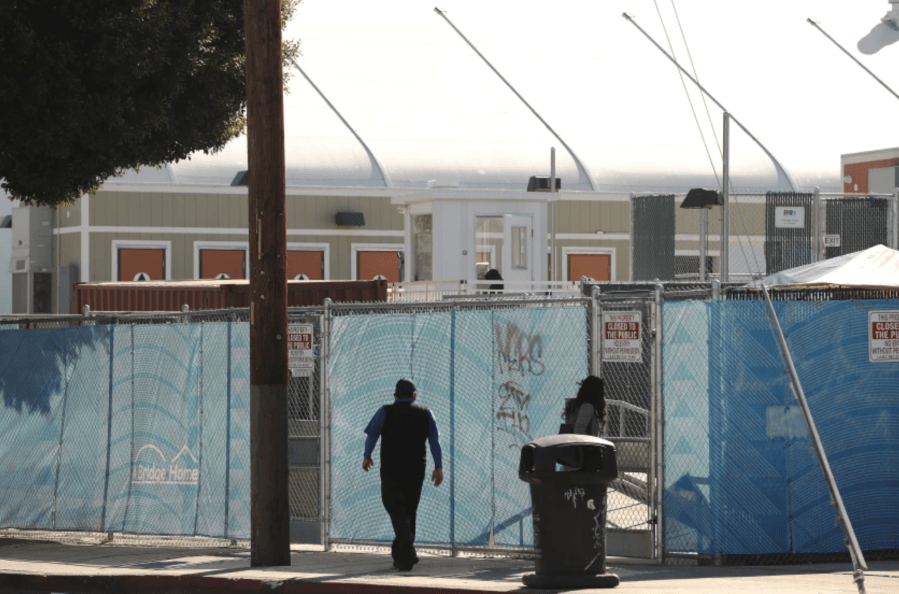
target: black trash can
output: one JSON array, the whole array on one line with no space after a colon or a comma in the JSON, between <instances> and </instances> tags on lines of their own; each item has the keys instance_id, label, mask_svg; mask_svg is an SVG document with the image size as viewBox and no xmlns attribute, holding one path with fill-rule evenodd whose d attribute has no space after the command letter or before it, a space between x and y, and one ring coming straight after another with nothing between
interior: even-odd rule
<instances>
[{"instance_id":1,"label":"black trash can","mask_svg":"<svg viewBox=\"0 0 899 594\"><path fill-rule=\"evenodd\" d=\"M616 587L619 582L618 575L605 573L605 532L607 505L607 485L619 476L615 446L610 442L593 436L565 434L536 439L522 448L518 477L530 484L533 512L535 557L535 573L524 575L523 584L536 588L593 588Z\"/></svg>"}]
</instances>

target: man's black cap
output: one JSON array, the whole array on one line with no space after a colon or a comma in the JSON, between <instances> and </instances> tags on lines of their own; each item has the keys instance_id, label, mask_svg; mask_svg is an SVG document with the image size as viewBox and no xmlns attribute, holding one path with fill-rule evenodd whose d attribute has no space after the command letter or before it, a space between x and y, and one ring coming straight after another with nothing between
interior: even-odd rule
<instances>
[{"instance_id":1,"label":"man's black cap","mask_svg":"<svg viewBox=\"0 0 899 594\"><path fill-rule=\"evenodd\" d=\"M394 396L397 398L412 398L413 394L417 391L414 383L412 380L403 378L399 380L396 385Z\"/></svg>"}]
</instances>

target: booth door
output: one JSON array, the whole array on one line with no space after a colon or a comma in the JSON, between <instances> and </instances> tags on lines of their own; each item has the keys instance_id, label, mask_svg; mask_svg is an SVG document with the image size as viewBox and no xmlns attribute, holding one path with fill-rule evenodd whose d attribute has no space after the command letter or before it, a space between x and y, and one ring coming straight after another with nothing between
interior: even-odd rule
<instances>
[{"instance_id":1,"label":"booth door","mask_svg":"<svg viewBox=\"0 0 899 594\"><path fill-rule=\"evenodd\" d=\"M304 275L306 280L323 280L324 260L324 251L302 250L289 250L287 253L286 271L288 280L299 280L300 275Z\"/></svg>"},{"instance_id":2,"label":"booth door","mask_svg":"<svg viewBox=\"0 0 899 594\"><path fill-rule=\"evenodd\" d=\"M165 249L128 248L119 248L118 253L118 281L152 281L165 280Z\"/></svg>"},{"instance_id":3,"label":"booth door","mask_svg":"<svg viewBox=\"0 0 899 594\"><path fill-rule=\"evenodd\" d=\"M579 281L583 275L598 281L606 281L611 280L611 258L609 254L589 253L591 254L568 254L568 281Z\"/></svg>"},{"instance_id":4,"label":"booth door","mask_svg":"<svg viewBox=\"0 0 899 594\"><path fill-rule=\"evenodd\" d=\"M244 279L246 267L246 252L242 249L233 250L213 249L203 249L200 253L200 279Z\"/></svg>"},{"instance_id":5,"label":"booth door","mask_svg":"<svg viewBox=\"0 0 899 594\"><path fill-rule=\"evenodd\" d=\"M534 280L535 261L533 263L533 252L532 221L530 216L518 215L504 215L504 224L503 277L505 281L520 282L529 282Z\"/></svg>"},{"instance_id":6,"label":"booth door","mask_svg":"<svg viewBox=\"0 0 899 594\"><path fill-rule=\"evenodd\" d=\"M357 252L357 280L370 280L381 277L385 279L389 282L400 282L401 278L401 270L402 262L401 258L402 252L395 251L375 250L360 251Z\"/></svg>"}]
</instances>

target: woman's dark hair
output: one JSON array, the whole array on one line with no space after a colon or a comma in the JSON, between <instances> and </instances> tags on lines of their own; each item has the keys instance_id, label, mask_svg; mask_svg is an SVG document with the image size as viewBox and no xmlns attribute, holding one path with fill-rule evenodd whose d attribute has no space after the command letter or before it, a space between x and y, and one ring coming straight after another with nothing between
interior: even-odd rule
<instances>
[{"instance_id":1,"label":"woman's dark hair","mask_svg":"<svg viewBox=\"0 0 899 594\"><path fill-rule=\"evenodd\" d=\"M576 399L570 400L566 404L563 418L567 418L571 414L575 412L582 404L587 403L593 405L595 413L602 423L605 423L607 414L604 396L604 380L598 376L588 375L580 384Z\"/></svg>"},{"instance_id":2,"label":"woman's dark hair","mask_svg":"<svg viewBox=\"0 0 899 594\"><path fill-rule=\"evenodd\" d=\"M485 276L485 280L492 280L494 281L503 279L499 271L495 268L491 268L486 272ZM503 283L494 283L488 286L489 291L502 291L504 287Z\"/></svg>"}]
</instances>

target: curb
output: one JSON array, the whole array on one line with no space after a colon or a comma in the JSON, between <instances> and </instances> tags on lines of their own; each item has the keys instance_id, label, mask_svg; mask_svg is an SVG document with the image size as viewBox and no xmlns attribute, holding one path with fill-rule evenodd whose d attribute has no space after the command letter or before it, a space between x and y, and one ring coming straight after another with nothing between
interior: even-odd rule
<instances>
[{"instance_id":1,"label":"curb","mask_svg":"<svg viewBox=\"0 0 899 594\"><path fill-rule=\"evenodd\" d=\"M0 594L19 594L24 591L46 592L59 592L67 594L117 594L121 593L136 594L194 594L206 592L244 594L424 594L471 594L477 590L390 584L338 583L297 580L270 580L247 578L232 578L197 576L167 576L151 575L133 576L36 575L28 574L0 574Z\"/></svg>"}]
</instances>

